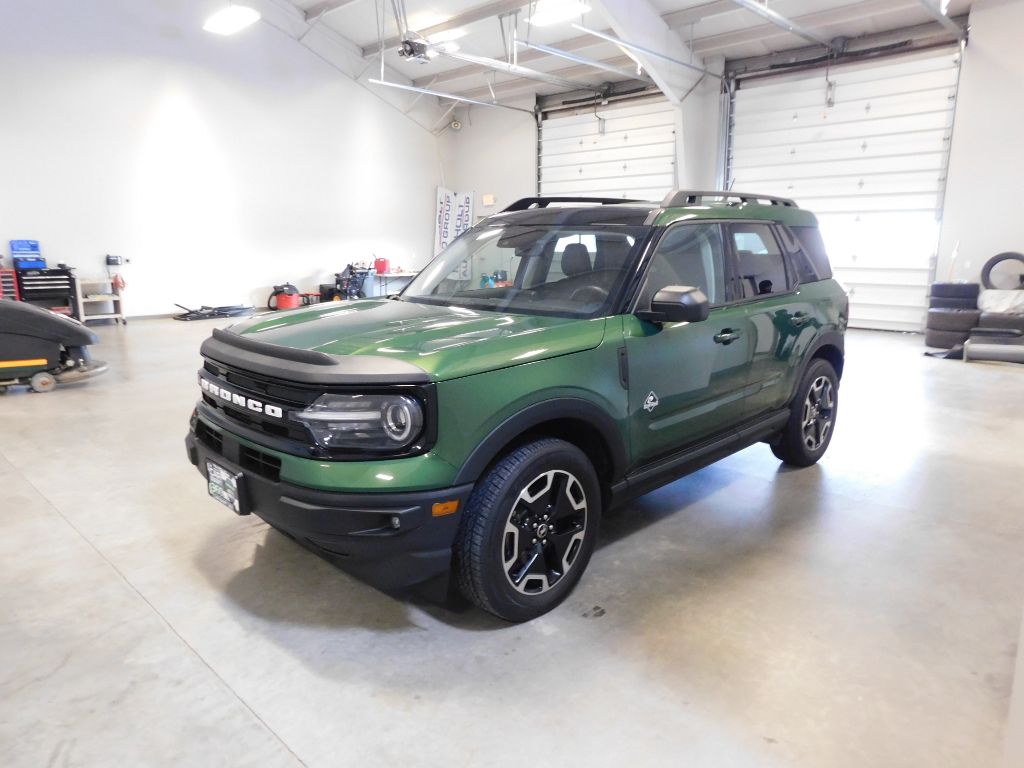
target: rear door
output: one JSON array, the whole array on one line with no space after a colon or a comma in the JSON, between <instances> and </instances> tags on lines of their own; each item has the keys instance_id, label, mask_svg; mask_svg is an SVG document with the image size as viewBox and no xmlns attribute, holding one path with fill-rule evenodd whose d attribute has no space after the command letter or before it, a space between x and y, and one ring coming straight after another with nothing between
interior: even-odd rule
<instances>
[{"instance_id":1,"label":"rear door","mask_svg":"<svg viewBox=\"0 0 1024 768\"><path fill-rule=\"evenodd\" d=\"M785 240L773 224L764 222L727 224L727 242L732 255L739 297L746 312L745 327L748 333L751 358L749 373L749 395L746 402L745 417L749 418L785 406L794 389L804 351L822 324L813 305L800 295L798 277L783 244L793 239Z\"/></svg>"},{"instance_id":2,"label":"rear door","mask_svg":"<svg viewBox=\"0 0 1024 768\"><path fill-rule=\"evenodd\" d=\"M749 334L742 332L748 308L734 302L727 270L727 252L720 223L682 223L671 226L658 242L634 308L648 310L652 296L668 285L689 285L702 289L711 303L710 316L704 322L652 324L629 314L624 317L624 332L628 363L630 425L634 464L638 464L666 455L730 427L741 421L752 353Z\"/></svg>"}]
</instances>

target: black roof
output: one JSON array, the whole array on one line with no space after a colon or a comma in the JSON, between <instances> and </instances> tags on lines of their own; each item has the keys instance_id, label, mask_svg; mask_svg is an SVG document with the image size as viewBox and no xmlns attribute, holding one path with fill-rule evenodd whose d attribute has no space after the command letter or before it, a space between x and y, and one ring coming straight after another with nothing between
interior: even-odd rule
<instances>
[{"instance_id":1,"label":"black roof","mask_svg":"<svg viewBox=\"0 0 1024 768\"><path fill-rule=\"evenodd\" d=\"M502 212L486 218L481 224L560 226L614 225L643 225L653 211L659 209L656 203L630 202L629 203L580 206L552 206Z\"/></svg>"}]
</instances>

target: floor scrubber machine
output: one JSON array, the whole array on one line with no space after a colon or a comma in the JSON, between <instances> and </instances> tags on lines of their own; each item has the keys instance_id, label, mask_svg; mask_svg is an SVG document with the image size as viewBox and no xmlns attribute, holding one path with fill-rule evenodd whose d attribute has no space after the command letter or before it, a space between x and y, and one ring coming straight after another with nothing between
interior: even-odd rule
<instances>
[{"instance_id":1,"label":"floor scrubber machine","mask_svg":"<svg viewBox=\"0 0 1024 768\"><path fill-rule=\"evenodd\" d=\"M0 393L13 385L27 385L37 392L49 392L59 383L73 383L104 373L108 367L106 362L92 361L88 346L97 342L97 336L77 320L23 302L0 300Z\"/></svg>"}]
</instances>

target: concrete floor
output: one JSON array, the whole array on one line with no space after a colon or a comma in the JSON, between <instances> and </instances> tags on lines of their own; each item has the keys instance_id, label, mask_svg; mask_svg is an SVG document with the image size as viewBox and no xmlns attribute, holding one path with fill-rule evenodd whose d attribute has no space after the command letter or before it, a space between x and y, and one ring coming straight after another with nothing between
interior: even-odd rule
<instances>
[{"instance_id":1,"label":"concrete floor","mask_svg":"<svg viewBox=\"0 0 1024 768\"><path fill-rule=\"evenodd\" d=\"M559 610L527 625L509 626L475 610L451 611L418 599L388 597L350 578L253 518L236 518L207 497L204 485L186 459L182 441L196 391L197 347L212 325L161 320L98 329L112 373L100 380L43 396L14 391L0 398L0 766L545 766L959 766L992 766L999 762L1024 594L1024 517L1021 513L1024 368L925 359L919 336L851 333L839 426L829 453L817 468L783 471L765 446L757 446L650 495L604 521L601 543L580 586Z\"/></svg>"}]
</instances>

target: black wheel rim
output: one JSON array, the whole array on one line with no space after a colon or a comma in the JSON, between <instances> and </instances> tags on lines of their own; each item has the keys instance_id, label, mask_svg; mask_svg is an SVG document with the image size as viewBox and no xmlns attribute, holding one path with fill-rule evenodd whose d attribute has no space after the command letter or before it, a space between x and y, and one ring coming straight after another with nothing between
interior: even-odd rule
<instances>
[{"instance_id":1,"label":"black wheel rim","mask_svg":"<svg viewBox=\"0 0 1024 768\"><path fill-rule=\"evenodd\" d=\"M806 397L803 409L802 430L805 447L811 451L818 451L826 442L834 424L835 408L835 391L831 380L825 376L819 376L813 382Z\"/></svg>"},{"instance_id":2,"label":"black wheel rim","mask_svg":"<svg viewBox=\"0 0 1024 768\"><path fill-rule=\"evenodd\" d=\"M520 593L530 595L542 594L553 588L572 568L582 550L587 524L587 499L581 483L575 476L565 470L549 470L537 476L524 487L512 505L502 536L501 559L506 577L510 585Z\"/></svg>"}]
</instances>

